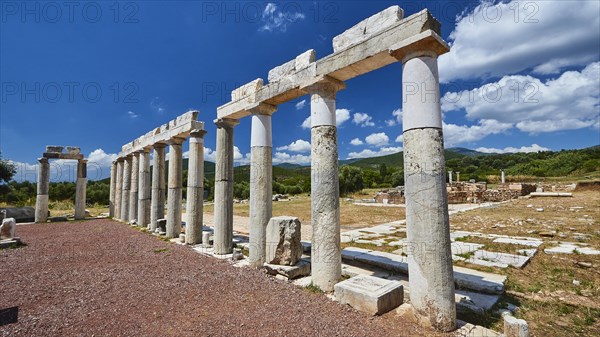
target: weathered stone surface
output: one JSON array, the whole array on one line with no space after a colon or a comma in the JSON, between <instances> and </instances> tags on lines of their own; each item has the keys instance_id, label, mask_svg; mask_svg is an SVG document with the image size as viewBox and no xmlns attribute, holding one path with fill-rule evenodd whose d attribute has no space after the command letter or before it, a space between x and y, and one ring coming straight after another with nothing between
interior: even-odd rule
<instances>
[{"instance_id":1,"label":"weathered stone surface","mask_svg":"<svg viewBox=\"0 0 600 337\"><path fill-rule=\"evenodd\" d=\"M247 97L251 97L256 94L258 90L262 88L263 84L263 79L259 78L253 81L246 84L232 91L231 96L231 101L237 101Z\"/></svg>"},{"instance_id":2,"label":"weathered stone surface","mask_svg":"<svg viewBox=\"0 0 600 337\"><path fill-rule=\"evenodd\" d=\"M281 216L271 218L267 225L266 234L266 260L268 264L283 265L295 265L300 259L302 255L303 249L302 245L300 241L301 237L301 224L298 218L294 217Z\"/></svg>"},{"instance_id":3,"label":"weathered stone surface","mask_svg":"<svg viewBox=\"0 0 600 337\"><path fill-rule=\"evenodd\" d=\"M360 275L336 284L334 287L334 293L336 298L340 303L349 305L358 310L375 315L381 315L397 307L403 303L403 287L400 282L387 280L381 278L365 275Z\"/></svg>"},{"instance_id":4,"label":"weathered stone surface","mask_svg":"<svg viewBox=\"0 0 600 337\"><path fill-rule=\"evenodd\" d=\"M266 271L271 275L281 275L286 277L290 280L305 276L310 275L311 267L309 262L305 260L301 260L294 265L278 265L265 263L264 266Z\"/></svg>"},{"instance_id":5,"label":"weathered stone surface","mask_svg":"<svg viewBox=\"0 0 600 337\"><path fill-rule=\"evenodd\" d=\"M315 62L316 54L315 49L311 49L299 55L294 59L287 62L270 70L268 74L268 79L269 83L275 82L287 78L292 81L294 81L295 74L299 71L303 69L308 67L311 63Z\"/></svg>"},{"instance_id":6,"label":"weathered stone surface","mask_svg":"<svg viewBox=\"0 0 600 337\"><path fill-rule=\"evenodd\" d=\"M577 253L585 255L600 255L600 250L595 249L593 248L587 247L583 244L571 242L565 242L558 245L554 247L544 249L544 253L549 254L572 254Z\"/></svg>"},{"instance_id":7,"label":"weathered stone surface","mask_svg":"<svg viewBox=\"0 0 600 337\"><path fill-rule=\"evenodd\" d=\"M50 171L48 159L44 158L40 158L39 161L38 173L37 190L36 201L35 222L40 223L46 222L48 217L49 191L49 177Z\"/></svg>"},{"instance_id":8,"label":"weathered stone surface","mask_svg":"<svg viewBox=\"0 0 600 337\"><path fill-rule=\"evenodd\" d=\"M189 142L189 157L186 213L187 217L186 226L186 244L198 244L202 242L203 213L204 181L204 136L206 132L204 130L192 133Z\"/></svg>"},{"instance_id":9,"label":"weathered stone surface","mask_svg":"<svg viewBox=\"0 0 600 337\"><path fill-rule=\"evenodd\" d=\"M152 172L151 202L150 229L151 231L155 231L157 227L157 220L164 218L165 194L166 173L165 166L165 151L166 145L161 143L153 145L154 151L154 162Z\"/></svg>"},{"instance_id":10,"label":"weathered stone surface","mask_svg":"<svg viewBox=\"0 0 600 337\"><path fill-rule=\"evenodd\" d=\"M166 230L168 238L175 238L179 237L181 230L182 214L181 210L182 206L182 183L183 179L182 174L183 165L182 160L182 147L183 139L178 138L171 140L169 148L169 165L168 176L167 219L167 225Z\"/></svg>"},{"instance_id":11,"label":"weathered stone surface","mask_svg":"<svg viewBox=\"0 0 600 337\"><path fill-rule=\"evenodd\" d=\"M470 289L479 292L491 294L502 294L504 291L504 284L507 276L477 271L472 269L454 266L454 280L458 288Z\"/></svg>"},{"instance_id":12,"label":"weathered stone surface","mask_svg":"<svg viewBox=\"0 0 600 337\"><path fill-rule=\"evenodd\" d=\"M498 238L492 241L495 243L504 243L521 245L533 247L539 247L543 242L544 241L532 239L522 239L502 238Z\"/></svg>"},{"instance_id":13,"label":"weathered stone surface","mask_svg":"<svg viewBox=\"0 0 600 337\"><path fill-rule=\"evenodd\" d=\"M157 229L161 230L159 231L162 232L166 232L167 219L158 219L157 222Z\"/></svg>"},{"instance_id":14,"label":"weathered stone surface","mask_svg":"<svg viewBox=\"0 0 600 337\"><path fill-rule=\"evenodd\" d=\"M268 238L268 225L272 215L272 146L251 146L250 191L250 244L249 255L250 265L256 268L260 268L265 262L277 264L295 264L297 259L292 261L282 255L283 261L289 260L288 263L272 262L267 259L267 252L271 252L271 259L274 258L279 250L279 236ZM268 241L272 246L267 246ZM284 254L283 250L280 254ZM255 123L254 116L253 123Z\"/></svg>"},{"instance_id":15,"label":"weathered stone surface","mask_svg":"<svg viewBox=\"0 0 600 337\"><path fill-rule=\"evenodd\" d=\"M80 147L66 146L67 154L74 155L79 155L80 153Z\"/></svg>"},{"instance_id":16,"label":"weathered stone surface","mask_svg":"<svg viewBox=\"0 0 600 337\"><path fill-rule=\"evenodd\" d=\"M313 48L299 55L295 58L295 71L298 71L303 69L307 67L312 63L315 62L316 56L316 52Z\"/></svg>"},{"instance_id":17,"label":"weathered stone surface","mask_svg":"<svg viewBox=\"0 0 600 337\"><path fill-rule=\"evenodd\" d=\"M87 160L79 160L77 166L76 196L75 197L75 219L80 220L85 219L86 215L86 209L85 211L86 203L86 197L87 175Z\"/></svg>"},{"instance_id":18,"label":"weathered stone surface","mask_svg":"<svg viewBox=\"0 0 600 337\"><path fill-rule=\"evenodd\" d=\"M47 145L46 148L46 152L49 153L62 153L64 149L64 146L59 146Z\"/></svg>"},{"instance_id":19,"label":"weathered stone surface","mask_svg":"<svg viewBox=\"0 0 600 337\"><path fill-rule=\"evenodd\" d=\"M503 315L504 321L504 335L507 337L529 337L529 332L528 325L526 321L522 319L518 319L508 314Z\"/></svg>"},{"instance_id":20,"label":"weathered stone surface","mask_svg":"<svg viewBox=\"0 0 600 337\"><path fill-rule=\"evenodd\" d=\"M363 41L376 34L388 28L403 19L403 10L397 5L388 8L360 22L343 33L333 38L333 46L334 52L340 51L352 45Z\"/></svg>"},{"instance_id":21,"label":"weathered stone surface","mask_svg":"<svg viewBox=\"0 0 600 337\"><path fill-rule=\"evenodd\" d=\"M2 223L0 226L0 239L12 239L15 237L16 229L16 222L14 218L4 218L6 219L2 219Z\"/></svg>"},{"instance_id":22,"label":"weathered stone surface","mask_svg":"<svg viewBox=\"0 0 600 337\"><path fill-rule=\"evenodd\" d=\"M30 222L35 221L35 209L32 207L26 206L28 207L4 207L0 208L0 210L6 210L6 218L14 218L17 223Z\"/></svg>"},{"instance_id":23,"label":"weathered stone surface","mask_svg":"<svg viewBox=\"0 0 600 337\"><path fill-rule=\"evenodd\" d=\"M494 262L498 262L504 264L510 265L517 268L522 268L531 258L528 256L517 255L505 253L494 252L482 250L476 250L473 256L476 258Z\"/></svg>"}]
</instances>

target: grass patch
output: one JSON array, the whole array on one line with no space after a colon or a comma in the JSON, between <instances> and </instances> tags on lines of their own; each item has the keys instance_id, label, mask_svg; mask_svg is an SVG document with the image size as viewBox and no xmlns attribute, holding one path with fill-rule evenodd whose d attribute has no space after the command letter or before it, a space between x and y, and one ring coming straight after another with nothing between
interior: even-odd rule
<instances>
[{"instance_id":1,"label":"grass patch","mask_svg":"<svg viewBox=\"0 0 600 337\"><path fill-rule=\"evenodd\" d=\"M167 252L170 250L167 248L157 248L159 249L154 249L153 252L157 254L160 253Z\"/></svg>"},{"instance_id":2,"label":"grass patch","mask_svg":"<svg viewBox=\"0 0 600 337\"><path fill-rule=\"evenodd\" d=\"M323 294L324 293L319 286L318 286L311 282L311 283L304 288L305 289L310 292L313 293L319 294Z\"/></svg>"}]
</instances>

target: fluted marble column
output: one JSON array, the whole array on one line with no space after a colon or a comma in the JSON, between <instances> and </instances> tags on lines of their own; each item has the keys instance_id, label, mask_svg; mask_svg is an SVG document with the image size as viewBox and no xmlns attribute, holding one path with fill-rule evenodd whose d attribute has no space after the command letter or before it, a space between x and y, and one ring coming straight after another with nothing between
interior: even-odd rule
<instances>
[{"instance_id":1,"label":"fluted marble column","mask_svg":"<svg viewBox=\"0 0 600 337\"><path fill-rule=\"evenodd\" d=\"M338 152L336 117L336 92L345 88L345 83L325 76L322 80L303 89L311 94L311 188L312 222L311 275L313 283L325 291L333 291L333 287L341 278L340 208L339 201Z\"/></svg>"},{"instance_id":2,"label":"fluted marble column","mask_svg":"<svg viewBox=\"0 0 600 337\"><path fill-rule=\"evenodd\" d=\"M75 219L80 220L85 219L86 196L87 174L87 160L79 160L77 166L76 194L75 199Z\"/></svg>"},{"instance_id":3,"label":"fluted marble column","mask_svg":"<svg viewBox=\"0 0 600 337\"><path fill-rule=\"evenodd\" d=\"M152 182L151 205L150 231L154 232L157 227L157 219L164 219L165 197L165 178L166 174L165 167L165 152L166 144L158 143L153 145L154 152L152 172Z\"/></svg>"},{"instance_id":4,"label":"fluted marble column","mask_svg":"<svg viewBox=\"0 0 600 337\"><path fill-rule=\"evenodd\" d=\"M124 158L118 158L116 162L116 173L115 196L114 207L115 209L113 219L121 219L121 210L123 186L123 180Z\"/></svg>"},{"instance_id":5,"label":"fluted marble column","mask_svg":"<svg viewBox=\"0 0 600 337\"><path fill-rule=\"evenodd\" d=\"M137 213L138 201L139 167L139 152L132 153L131 176L131 180L129 196L129 212L128 210L129 219L128 217L129 222L134 221L137 223Z\"/></svg>"},{"instance_id":6,"label":"fluted marble column","mask_svg":"<svg viewBox=\"0 0 600 337\"><path fill-rule=\"evenodd\" d=\"M234 128L239 122L238 120L228 119L219 119L214 121L217 127L216 160L214 207L214 253L222 255L232 253L233 247L233 182L234 145L233 141L234 137Z\"/></svg>"},{"instance_id":7,"label":"fluted marble column","mask_svg":"<svg viewBox=\"0 0 600 337\"><path fill-rule=\"evenodd\" d=\"M110 180L109 201L109 216L114 218L115 214L115 204L116 184L117 162L115 161L116 162L112 162L111 166L110 175Z\"/></svg>"},{"instance_id":8,"label":"fluted marble column","mask_svg":"<svg viewBox=\"0 0 600 337\"><path fill-rule=\"evenodd\" d=\"M249 258L251 267L260 268L265 263L266 251L276 249L278 242L270 243L266 243L266 228L269 221L272 216L272 122L272 113L276 111L276 106L265 104L261 104L252 110L251 145L250 190Z\"/></svg>"},{"instance_id":9,"label":"fluted marble column","mask_svg":"<svg viewBox=\"0 0 600 337\"><path fill-rule=\"evenodd\" d=\"M181 138L172 138L169 142L169 159L168 182L167 213L166 236L169 238L177 238L181 233L182 207L182 143L186 140Z\"/></svg>"},{"instance_id":10,"label":"fluted marble column","mask_svg":"<svg viewBox=\"0 0 600 337\"><path fill-rule=\"evenodd\" d=\"M130 197L131 179L132 157L133 156L129 155L124 158L123 173L123 177L121 203L121 213L120 219L125 222L129 222L129 205Z\"/></svg>"},{"instance_id":11,"label":"fluted marble column","mask_svg":"<svg viewBox=\"0 0 600 337\"><path fill-rule=\"evenodd\" d=\"M48 217L49 189L49 180L50 168L49 163L47 158L39 158L38 176L37 187L36 205L35 214L35 223L41 223L46 222Z\"/></svg>"},{"instance_id":12,"label":"fluted marble column","mask_svg":"<svg viewBox=\"0 0 600 337\"><path fill-rule=\"evenodd\" d=\"M187 184L186 213L186 227L185 240L187 244L198 244L202 242L203 212L204 188L204 136L207 132L203 130L198 130L191 133L189 139L188 179Z\"/></svg>"},{"instance_id":13,"label":"fluted marble column","mask_svg":"<svg viewBox=\"0 0 600 337\"><path fill-rule=\"evenodd\" d=\"M137 222L138 226L145 228L149 225L150 221L151 207L151 188L150 165L150 149L147 148L141 151L139 158L138 195L138 201Z\"/></svg>"},{"instance_id":14,"label":"fluted marble column","mask_svg":"<svg viewBox=\"0 0 600 337\"><path fill-rule=\"evenodd\" d=\"M452 331L456 325L456 311L447 197L444 153L437 56L434 52L416 52L403 58L403 131L405 184L408 261L411 288L410 293L411 304L418 314L427 318L433 327L445 331ZM460 172L456 172L458 182Z\"/></svg>"}]
</instances>

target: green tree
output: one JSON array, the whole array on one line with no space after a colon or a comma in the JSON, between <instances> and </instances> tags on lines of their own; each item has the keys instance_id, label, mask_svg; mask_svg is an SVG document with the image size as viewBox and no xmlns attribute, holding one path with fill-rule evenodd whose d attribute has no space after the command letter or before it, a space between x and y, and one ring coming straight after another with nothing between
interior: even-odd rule
<instances>
[{"instance_id":1,"label":"green tree","mask_svg":"<svg viewBox=\"0 0 600 337\"><path fill-rule=\"evenodd\" d=\"M16 173L16 168L14 164L7 160L3 160L0 152L0 184L8 183Z\"/></svg>"},{"instance_id":2,"label":"green tree","mask_svg":"<svg viewBox=\"0 0 600 337\"><path fill-rule=\"evenodd\" d=\"M362 190L364 188L363 179L363 172L360 168L352 166L342 166L339 171L339 179L340 195L346 195L350 193Z\"/></svg>"}]
</instances>

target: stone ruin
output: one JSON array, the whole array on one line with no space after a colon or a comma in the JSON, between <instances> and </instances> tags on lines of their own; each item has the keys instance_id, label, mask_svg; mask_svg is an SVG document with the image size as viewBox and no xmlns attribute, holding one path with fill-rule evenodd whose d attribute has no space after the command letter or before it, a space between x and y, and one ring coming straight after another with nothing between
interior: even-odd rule
<instances>
[{"instance_id":1,"label":"stone ruin","mask_svg":"<svg viewBox=\"0 0 600 337\"><path fill-rule=\"evenodd\" d=\"M426 9L406 18L400 6L393 6L366 19L334 38L334 54L319 58L313 49L271 70L266 84L260 77L232 91L231 101L217 108L216 157L214 228L214 254L231 254L233 250L233 179L234 129L244 117L251 117L250 240L250 265L261 269L267 260L267 226L272 217L272 118L279 105L305 95L311 95L311 193L313 234L310 267L312 283L330 293L341 278L340 214L338 172L338 148L336 120L336 93L346 88L345 81L400 61L404 70L390 78L402 78L403 92L403 122L406 213L407 230L411 246L418 247L408 260L411 286L410 299L415 312L424 317L437 329L448 331L456 328L456 313L445 180L445 166L437 57L449 51L449 46L440 36L441 25ZM190 112L126 145L111 169L111 215L125 221L134 221L142 225L149 223L151 230L162 214L164 202L164 146L170 145L168 191L167 237L177 237L180 231L181 217L181 144L189 136L195 145L190 151L190 176L188 180L188 216L185 241L189 243L199 243L202 218L202 193L193 192L202 190L202 150L203 124L195 120L198 112ZM151 189L148 164L149 152L153 148L155 155Z\"/></svg>"}]
</instances>

